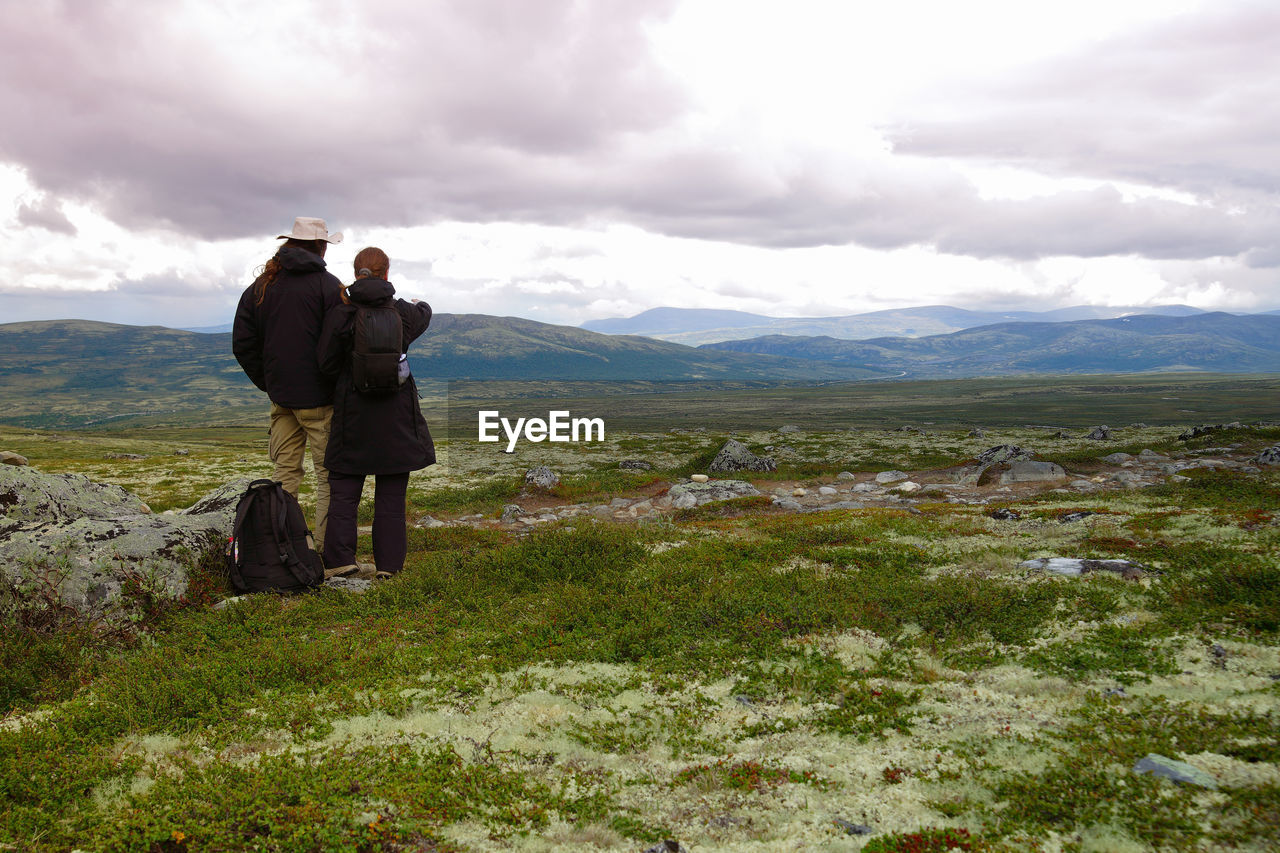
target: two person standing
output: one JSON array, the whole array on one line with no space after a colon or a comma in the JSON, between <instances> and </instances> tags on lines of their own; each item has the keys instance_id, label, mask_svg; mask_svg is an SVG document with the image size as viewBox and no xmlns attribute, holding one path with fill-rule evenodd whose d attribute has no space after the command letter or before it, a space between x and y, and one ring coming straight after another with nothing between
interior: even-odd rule
<instances>
[{"instance_id":1,"label":"two person standing","mask_svg":"<svg viewBox=\"0 0 1280 853\"><path fill-rule=\"evenodd\" d=\"M401 570L405 555L405 498L409 472L435 463L434 447L418 404L417 388L411 377L391 395L377 396L358 393L350 379L353 319L359 304L394 306L402 319L402 350L427 329L432 311L424 302L394 299L394 289L386 279L390 261L380 249L369 248L356 255L357 281L347 289L325 268L325 248L342 240L342 234L329 234L324 220L299 216L291 232L278 238L286 241L241 296L233 326L233 352L249 378L271 399L269 450L276 478L296 497L303 475L303 458L308 445L317 477L315 539L329 575L373 574L355 564L356 514L365 475L375 475L374 549L377 575L386 577Z\"/></svg>"}]
</instances>

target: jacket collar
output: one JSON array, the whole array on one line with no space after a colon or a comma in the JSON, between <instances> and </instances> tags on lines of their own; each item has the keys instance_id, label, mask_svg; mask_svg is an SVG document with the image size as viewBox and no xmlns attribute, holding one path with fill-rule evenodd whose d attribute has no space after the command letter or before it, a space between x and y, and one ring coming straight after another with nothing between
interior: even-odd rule
<instances>
[{"instance_id":1,"label":"jacket collar","mask_svg":"<svg viewBox=\"0 0 1280 853\"><path fill-rule=\"evenodd\" d=\"M284 268L291 272L309 272L325 270L326 266L325 260L318 255L307 250L294 246L283 246L278 251L276 256Z\"/></svg>"},{"instance_id":2,"label":"jacket collar","mask_svg":"<svg viewBox=\"0 0 1280 853\"><path fill-rule=\"evenodd\" d=\"M382 302L391 300L395 293L394 287L387 280L374 278L366 278L358 280L347 287L347 294L352 303L362 305L376 305Z\"/></svg>"}]
</instances>

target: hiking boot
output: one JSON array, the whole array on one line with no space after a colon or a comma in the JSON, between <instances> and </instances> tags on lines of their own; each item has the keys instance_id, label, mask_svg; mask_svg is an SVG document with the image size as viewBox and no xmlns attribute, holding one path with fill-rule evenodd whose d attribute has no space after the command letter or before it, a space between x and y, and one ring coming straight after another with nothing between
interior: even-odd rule
<instances>
[{"instance_id":1,"label":"hiking boot","mask_svg":"<svg viewBox=\"0 0 1280 853\"><path fill-rule=\"evenodd\" d=\"M329 568L325 569L324 574L325 580L333 578L349 578L357 575L359 571L359 566L355 564Z\"/></svg>"},{"instance_id":2,"label":"hiking boot","mask_svg":"<svg viewBox=\"0 0 1280 853\"><path fill-rule=\"evenodd\" d=\"M366 580L374 580L378 574L375 565L366 563L358 563L355 569L358 570L352 574L355 578Z\"/></svg>"}]
</instances>

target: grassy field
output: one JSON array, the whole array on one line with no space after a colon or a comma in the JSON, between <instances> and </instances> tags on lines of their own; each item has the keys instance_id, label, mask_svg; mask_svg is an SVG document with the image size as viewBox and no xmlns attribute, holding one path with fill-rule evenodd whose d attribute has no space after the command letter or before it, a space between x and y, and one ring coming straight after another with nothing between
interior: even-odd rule
<instances>
[{"instance_id":1,"label":"grassy field","mask_svg":"<svg viewBox=\"0 0 1280 853\"><path fill-rule=\"evenodd\" d=\"M1280 841L1280 476L1193 467L1185 480L1141 489L1006 495L985 506L936 502L793 514L755 498L633 522L569 520L518 532L484 522L413 530L406 572L360 596L327 589L302 597L255 596L214 611L226 588L212 566L183 601L146 601L138 623L106 629L0 591L0 850L642 850L666 838L696 850L1276 850ZM1231 445L1240 458L1280 441L1280 428L1248 427L1182 443L1176 436L1187 424L1274 418L1274 379L1161 377L1120 385L1071 380L1041 390L1019 380L771 391L774 402L731 407L722 395L628 397L613 419L632 413L642 428L612 429L599 445L523 444L510 456L460 430L441 442L442 464L412 478L411 514L493 516L518 495L523 468L550 463L564 478L551 502L592 502L651 493L702 467L729 433L779 457L779 472L752 476L759 489L831 484L839 471L942 469L997 443L1021 444L1085 477L1105 468L1098 457L1118 450L1178 453ZM24 453L42 471L74 471L124 485L158 508L186 505L235 474L268 474L263 426L58 433L0 428L0 448ZM1131 559L1147 569L1137 582L1102 573L1067 579L1018 567L1042 555ZM1217 790L1181 785L1131 770L1149 752L1188 762L1214 776ZM685 432L643 428L659 400L690 415ZM1085 440L1082 426L1139 422L1105 443ZM1142 402L1161 399L1199 411L1166 418ZM449 410L491 398L451 388ZM625 458L649 460L652 472L618 472ZM807 427L797 434L770 431L785 422ZM930 421L921 433L885 428ZM1027 424L1071 427L1066 437ZM992 518L997 505L1020 517Z\"/></svg>"}]
</instances>

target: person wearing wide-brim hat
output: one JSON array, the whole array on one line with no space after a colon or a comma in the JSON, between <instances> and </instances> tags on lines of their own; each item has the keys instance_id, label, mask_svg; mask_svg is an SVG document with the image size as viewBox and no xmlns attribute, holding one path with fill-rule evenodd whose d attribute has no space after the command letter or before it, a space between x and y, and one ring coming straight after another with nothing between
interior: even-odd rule
<instances>
[{"instance_id":1,"label":"person wearing wide-brim hat","mask_svg":"<svg viewBox=\"0 0 1280 853\"><path fill-rule=\"evenodd\" d=\"M342 233L329 233L324 219L298 216L291 231L276 238L285 241L240 297L233 326L233 352L246 374L270 399L269 455L274 465L273 478L283 483L285 489L296 497L303 479L305 451L309 448L317 479L315 534L316 550L321 551L326 531L329 501L328 476L324 461L333 409L334 381L319 370L315 350L326 313L341 302L342 283L326 270L324 255L328 244L342 242Z\"/></svg>"}]
</instances>

